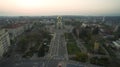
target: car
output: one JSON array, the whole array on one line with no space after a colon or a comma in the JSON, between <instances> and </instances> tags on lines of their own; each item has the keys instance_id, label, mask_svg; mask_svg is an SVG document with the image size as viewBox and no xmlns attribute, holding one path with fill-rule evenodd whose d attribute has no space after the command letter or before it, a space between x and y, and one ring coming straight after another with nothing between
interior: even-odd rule
<instances>
[{"instance_id":1,"label":"car","mask_svg":"<svg viewBox=\"0 0 120 67\"><path fill-rule=\"evenodd\" d=\"M58 67L62 67L62 64L60 63L59 62Z\"/></svg>"}]
</instances>

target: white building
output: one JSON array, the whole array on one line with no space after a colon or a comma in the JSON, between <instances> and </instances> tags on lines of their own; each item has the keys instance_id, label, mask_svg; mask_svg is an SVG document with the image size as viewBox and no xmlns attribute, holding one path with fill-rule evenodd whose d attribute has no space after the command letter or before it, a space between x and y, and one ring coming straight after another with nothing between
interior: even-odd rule
<instances>
[{"instance_id":1,"label":"white building","mask_svg":"<svg viewBox=\"0 0 120 67\"><path fill-rule=\"evenodd\" d=\"M120 39L116 41L113 41L113 46L117 48L119 51L120 47Z\"/></svg>"},{"instance_id":2,"label":"white building","mask_svg":"<svg viewBox=\"0 0 120 67\"><path fill-rule=\"evenodd\" d=\"M23 26L20 24L14 24L6 27L5 28L8 32L10 36L10 39L13 40L18 36L24 32L24 26Z\"/></svg>"},{"instance_id":3,"label":"white building","mask_svg":"<svg viewBox=\"0 0 120 67\"><path fill-rule=\"evenodd\" d=\"M82 23L81 27L86 27L87 25L88 24Z\"/></svg>"},{"instance_id":4,"label":"white building","mask_svg":"<svg viewBox=\"0 0 120 67\"><path fill-rule=\"evenodd\" d=\"M25 32L27 30L32 28L33 26L33 24L29 23L15 23L17 24L12 24L8 26L5 27L5 28L8 32L10 36L10 39L13 40L18 36Z\"/></svg>"},{"instance_id":5,"label":"white building","mask_svg":"<svg viewBox=\"0 0 120 67\"><path fill-rule=\"evenodd\" d=\"M8 32L5 31L5 29L1 29L0 32L0 57L2 57L4 53L6 53L10 45L10 41Z\"/></svg>"}]
</instances>

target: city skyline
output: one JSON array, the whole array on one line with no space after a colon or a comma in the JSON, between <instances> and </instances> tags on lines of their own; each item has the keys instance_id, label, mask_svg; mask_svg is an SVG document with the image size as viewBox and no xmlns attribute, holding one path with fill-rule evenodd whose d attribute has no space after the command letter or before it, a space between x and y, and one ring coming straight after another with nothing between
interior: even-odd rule
<instances>
[{"instance_id":1,"label":"city skyline","mask_svg":"<svg viewBox=\"0 0 120 67\"><path fill-rule=\"evenodd\" d=\"M0 16L38 16L55 15L76 15L93 16L120 16L120 7L119 9L120 5L120 0L91 0L93 1L87 0L0 0Z\"/></svg>"}]
</instances>

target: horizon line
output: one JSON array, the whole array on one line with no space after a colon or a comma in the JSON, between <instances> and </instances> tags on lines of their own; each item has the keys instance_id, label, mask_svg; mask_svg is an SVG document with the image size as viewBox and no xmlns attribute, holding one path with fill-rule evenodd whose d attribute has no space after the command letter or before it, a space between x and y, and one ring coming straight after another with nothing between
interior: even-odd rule
<instances>
[{"instance_id":1,"label":"horizon line","mask_svg":"<svg viewBox=\"0 0 120 67\"><path fill-rule=\"evenodd\" d=\"M117 16L118 18L118 15L8 15L9 16L5 15L4 15L0 16L1 17L21 17L19 16L28 17L35 17L36 16L36 17L49 16L100 16L104 17L111 16Z\"/></svg>"}]
</instances>

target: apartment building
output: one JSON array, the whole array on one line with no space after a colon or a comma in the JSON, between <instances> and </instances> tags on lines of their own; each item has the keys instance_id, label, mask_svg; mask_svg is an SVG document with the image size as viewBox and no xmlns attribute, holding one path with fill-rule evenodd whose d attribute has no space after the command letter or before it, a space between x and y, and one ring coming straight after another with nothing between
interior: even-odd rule
<instances>
[{"instance_id":1,"label":"apartment building","mask_svg":"<svg viewBox=\"0 0 120 67\"><path fill-rule=\"evenodd\" d=\"M27 30L32 28L33 24L27 23L14 23L16 24L11 24L5 27L4 27L8 32L10 36L10 39L13 40L18 36L25 32Z\"/></svg>"},{"instance_id":2,"label":"apartment building","mask_svg":"<svg viewBox=\"0 0 120 67\"><path fill-rule=\"evenodd\" d=\"M4 53L6 53L8 51L10 44L10 40L8 32L5 31L5 29L0 29L0 57L2 57Z\"/></svg>"}]
</instances>

